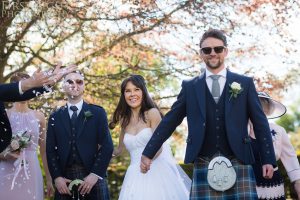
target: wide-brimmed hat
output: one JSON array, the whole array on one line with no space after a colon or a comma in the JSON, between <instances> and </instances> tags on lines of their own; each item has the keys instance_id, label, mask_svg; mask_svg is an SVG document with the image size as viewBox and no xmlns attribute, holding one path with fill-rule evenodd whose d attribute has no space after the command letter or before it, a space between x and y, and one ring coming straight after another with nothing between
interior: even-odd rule
<instances>
[{"instance_id":1,"label":"wide-brimmed hat","mask_svg":"<svg viewBox=\"0 0 300 200\"><path fill-rule=\"evenodd\" d=\"M264 98L268 100L272 107L271 108L271 112L267 114L267 118L270 119L272 119L280 117L285 114L287 110L285 106L281 103L273 99L265 92L258 92L258 97L260 98Z\"/></svg>"}]
</instances>

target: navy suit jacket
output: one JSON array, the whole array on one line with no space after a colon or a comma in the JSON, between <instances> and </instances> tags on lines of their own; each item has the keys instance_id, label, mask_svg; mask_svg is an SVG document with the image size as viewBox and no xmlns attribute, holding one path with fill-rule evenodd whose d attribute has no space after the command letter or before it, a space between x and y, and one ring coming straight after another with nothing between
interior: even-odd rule
<instances>
[{"instance_id":1,"label":"navy suit jacket","mask_svg":"<svg viewBox=\"0 0 300 200\"><path fill-rule=\"evenodd\" d=\"M231 148L236 158L237 158L245 164L250 164L255 162L250 143L251 141L248 135L248 131L247 127L249 118L253 122L254 130L257 140L260 144L260 151L262 154L262 163L276 165L276 161L269 127L267 119L263 111L252 79L248 77L233 73L227 70L227 75L224 89L225 95L225 124L228 141ZM152 159L165 140L167 140L175 129L182 121L187 116L188 127L187 148L186 147L185 163L193 163L200 151L204 140L206 124L206 112L210 112L206 108L206 77L204 73L202 75L191 80L187 81L183 81L181 90L176 102L172 105L171 109L162 120L144 150L142 154ZM240 83L243 90L237 97L230 97L229 84L234 82Z\"/></svg>"},{"instance_id":2,"label":"navy suit jacket","mask_svg":"<svg viewBox=\"0 0 300 200\"><path fill-rule=\"evenodd\" d=\"M112 157L113 147L112 139L108 127L107 116L105 111L102 107L90 104L84 102L82 109L79 114L77 120L77 127L76 143L79 155L87 171L98 175L104 178L111 158ZM70 118L67 106L63 106L51 114L49 118L48 125L46 145L46 151L49 170L53 180L58 177L64 177L67 163L71 149L71 129ZM89 111L93 115L86 118L84 113Z\"/></svg>"},{"instance_id":3,"label":"navy suit jacket","mask_svg":"<svg viewBox=\"0 0 300 200\"><path fill-rule=\"evenodd\" d=\"M12 135L12 132L8 117L7 116L3 102L15 102L28 100L35 97L40 94L41 94L46 91L44 88L36 88L29 90L25 92L21 95L19 92L18 83L11 83L9 84L0 84L0 152L2 152L10 143Z\"/></svg>"}]
</instances>

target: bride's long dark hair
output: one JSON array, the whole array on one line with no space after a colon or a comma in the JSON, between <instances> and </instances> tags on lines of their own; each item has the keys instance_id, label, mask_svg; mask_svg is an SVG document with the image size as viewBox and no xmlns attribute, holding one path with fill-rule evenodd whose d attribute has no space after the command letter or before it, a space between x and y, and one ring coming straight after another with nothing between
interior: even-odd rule
<instances>
[{"instance_id":1,"label":"bride's long dark hair","mask_svg":"<svg viewBox=\"0 0 300 200\"><path fill-rule=\"evenodd\" d=\"M142 100L141 107L139 113L139 118L141 118L146 124L145 112L152 108L156 108L159 110L157 106L151 98L146 87L145 79L140 75L136 75L134 74L124 79L121 85L121 94L116 110L115 110L113 115L112 120L109 124L110 129L114 129L117 124L120 123L122 129L126 129L124 128L129 124L132 113L131 108L126 102L124 93L128 82L130 82L142 91Z\"/></svg>"}]
</instances>

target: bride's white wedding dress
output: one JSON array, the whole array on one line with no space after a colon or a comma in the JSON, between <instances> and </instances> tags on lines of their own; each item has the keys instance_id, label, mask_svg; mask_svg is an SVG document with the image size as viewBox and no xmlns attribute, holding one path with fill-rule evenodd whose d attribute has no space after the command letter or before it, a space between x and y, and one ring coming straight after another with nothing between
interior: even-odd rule
<instances>
[{"instance_id":1,"label":"bride's white wedding dress","mask_svg":"<svg viewBox=\"0 0 300 200\"><path fill-rule=\"evenodd\" d=\"M124 140L125 145L130 154L131 162L127 170L120 193L119 200L189 200L189 192L191 184L191 180L189 178L177 164L171 153L169 145L165 143L161 153L152 163L149 171L145 174L141 173L140 168L140 162L142 153L146 145L152 136L152 132L151 128L144 128L136 135L125 133Z\"/></svg>"}]
</instances>

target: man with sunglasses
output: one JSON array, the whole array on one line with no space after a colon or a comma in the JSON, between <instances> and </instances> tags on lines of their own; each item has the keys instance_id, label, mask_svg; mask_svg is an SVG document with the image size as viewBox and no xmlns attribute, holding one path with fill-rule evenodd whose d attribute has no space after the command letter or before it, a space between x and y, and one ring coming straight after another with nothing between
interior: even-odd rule
<instances>
[{"instance_id":1,"label":"man with sunglasses","mask_svg":"<svg viewBox=\"0 0 300 200\"><path fill-rule=\"evenodd\" d=\"M55 200L69 200L73 199L98 200L109 200L109 192L105 177L108 165L112 156L113 146L111 136L108 127L106 112L102 107L87 103L83 101L84 87L84 77L80 72L76 71L65 76L63 86L64 92L68 99L66 105L53 112L49 118L46 145L46 151L49 170L56 187ZM76 179L79 179L83 181L77 189L69 191L67 184Z\"/></svg>"},{"instance_id":2,"label":"man with sunglasses","mask_svg":"<svg viewBox=\"0 0 300 200\"><path fill-rule=\"evenodd\" d=\"M41 69L36 70L34 74L30 78L22 80L16 83L0 84L0 153L10 144L12 136L12 132L9 120L7 116L3 102L14 102L25 101L31 99L44 93L49 91L49 87L50 87L56 83L67 73L74 70L76 66L69 66L65 68L62 68L61 64L58 64L53 72L49 72L41 71Z\"/></svg>"},{"instance_id":3,"label":"man with sunglasses","mask_svg":"<svg viewBox=\"0 0 300 200\"><path fill-rule=\"evenodd\" d=\"M198 77L188 81L183 81L181 91L171 109L162 120L143 152L141 160L141 171L145 173L150 169L151 161L165 140L170 137L172 133L185 117L187 117L188 127L187 146L185 158L185 163L194 163L193 183L191 188L190 199L196 200L201 199L257 199L255 184L255 179L251 165L254 161L247 127L249 118L253 123L256 137L260 147L260 151L262 155L263 171L265 178L271 178L273 174L273 166L276 166L276 162L268 122L260 104L252 78L237 74L230 71L225 68L225 59L228 53L226 37L221 30L211 29L204 33L200 41L200 55L206 66L205 72Z\"/></svg>"}]
</instances>

